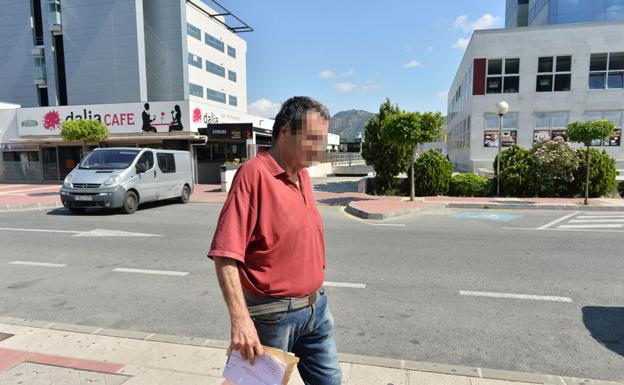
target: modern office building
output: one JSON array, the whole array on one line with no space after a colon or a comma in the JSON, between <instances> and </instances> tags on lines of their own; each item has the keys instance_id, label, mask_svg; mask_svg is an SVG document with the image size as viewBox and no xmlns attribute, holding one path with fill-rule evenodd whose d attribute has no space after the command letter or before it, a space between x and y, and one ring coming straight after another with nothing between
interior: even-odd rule
<instances>
[{"instance_id":1,"label":"modern office building","mask_svg":"<svg viewBox=\"0 0 624 385\"><path fill-rule=\"evenodd\" d=\"M624 0L506 0L506 13L505 24L506 28L529 26L563 24L618 20L624 19Z\"/></svg>"},{"instance_id":2,"label":"modern office building","mask_svg":"<svg viewBox=\"0 0 624 385\"><path fill-rule=\"evenodd\" d=\"M199 182L218 182L220 165L225 161L254 156L259 147L270 145L272 121L247 114L246 43L239 33L254 31L251 27L215 0L117 0L95 1L71 0L7 0L3 6L4 21L0 28L0 61L3 65L0 75L0 102L18 104L20 108L0 110L0 147L2 154L0 165L0 180L61 180L81 158L79 145L62 141L59 135L60 127L65 119L98 118L110 128L111 135L108 140L93 146L146 146L192 150L196 165L196 177Z\"/></svg>"},{"instance_id":3,"label":"modern office building","mask_svg":"<svg viewBox=\"0 0 624 385\"><path fill-rule=\"evenodd\" d=\"M624 151L621 142L624 108L624 20L617 20L568 24L561 23L564 14L552 11L566 9L563 5L616 4L622 1L593 0L565 1L530 1L516 0L508 11L508 19L517 19L541 4L545 2L546 12L553 21L525 27L475 31L465 53L449 92L447 149L450 159L457 170L490 174L500 144L503 148L515 144L528 148L537 140L565 137L568 122L607 119L617 126L614 137L594 143L599 148L605 150L615 158L619 169L624 169ZM503 100L509 103L510 111L503 118L502 135L499 139L499 118L495 113L495 105ZM537 19L529 17L529 24Z\"/></svg>"}]
</instances>

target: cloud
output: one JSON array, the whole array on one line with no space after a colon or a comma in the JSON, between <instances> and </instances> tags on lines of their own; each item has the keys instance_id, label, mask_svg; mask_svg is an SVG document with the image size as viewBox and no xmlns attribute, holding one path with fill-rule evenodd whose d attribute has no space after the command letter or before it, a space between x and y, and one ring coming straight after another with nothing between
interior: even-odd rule
<instances>
[{"instance_id":1,"label":"cloud","mask_svg":"<svg viewBox=\"0 0 624 385\"><path fill-rule=\"evenodd\" d=\"M321 71L318 76L319 76L319 78L327 79L339 77L347 77L352 76L355 72L353 68L352 68L348 70L339 74L329 69Z\"/></svg>"},{"instance_id":2,"label":"cloud","mask_svg":"<svg viewBox=\"0 0 624 385\"><path fill-rule=\"evenodd\" d=\"M487 29L499 26L502 20L501 16L494 16L488 13L483 15L476 20L470 20L467 15L461 15L456 18L453 24L453 29L458 30L462 30L467 33L471 33L476 30Z\"/></svg>"},{"instance_id":3,"label":"cloud","mask_svg":"<svg viewBox=\"0 0 624 385\"><path fill-rule=\"evenodd\" d=\"M343 93L347 93L352 91L357 87L355 84L346 82L342 82L335 85L335 89L339 92Z\"/></svg>"},{"instance_id":4,"label":"cloud","mask_svg":"<svg viewBox=\"0 0 624 385\"><path fill-rule=\"evenodd\" d=\"M331 78L332 78L336 75L330 70L324 70L320 72L318 76L321 78L326 78L324 79Z\"/></svg>"},{"instance_id":5,"label":"cloud","mask_svg":"<svg viewBox=\"0 0 624 385\"><path fill-rule=\"evenodd\" d=\"M340 77L348 77L353 75L354 73L354 69L352 68L347 71L340 74Z\"/></svg>"},{"instance_id":6,"label":"cloud","mask_svg":"<svg viewBox=\"0 0 624 385\"><path fill-rule=\"evenodd\" d=\"M445 100L449 99L448 98L448 94L449 92L447 89L446 91L442 91L437 93L438 98Z\"/></svg>"},{"instance_id":7,"label":"cloud","mask_svg":"<svg viewBox=\"0 0 624 385\"><path fill-rule=\"evenodd\" d=\"M417 68L422 66L422 64L416 60L413 60L408 63L403 65L402 68Z\"/></svg>"},{"instance_id":8,"label":"cloud","mask_svg":"<svg viewBox=\"0 0 624 385\"><path fill-rule=\"evenodd\" d=\"M373 80L368 79L370 80L366 80L359 88L360 93L361 92L365 92L378 89L382 86L382 83L373 81Z\"/></svg>"},{"instance_id":9,"label":"cloud","mask_svg":"<svg viewBox=\"0 0 624 385\"><path fill-rule=\"evenodd\" d=\"M270 119L274 119L281 106L277 103L275 103L265 98L262 98L255 101L248 105L248 114L255 115L265 117Z\"/></svg>"},{"instance_id":10,"label":"cloud","mask_svg":"<svg viewBox=\"0 0 624 385\"><path fill-rule=\"evenodd\" d=\"M459 38L454 44L453 42L452 48L461 49L459 50L464 50L468 47L470 40L470 38Z\"/></svg>"}]
</instances>

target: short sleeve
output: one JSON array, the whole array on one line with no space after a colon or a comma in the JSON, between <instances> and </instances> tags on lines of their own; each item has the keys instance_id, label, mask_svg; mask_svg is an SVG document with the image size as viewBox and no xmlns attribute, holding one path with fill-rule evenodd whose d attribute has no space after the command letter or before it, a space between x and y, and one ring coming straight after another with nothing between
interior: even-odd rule
<instances>
[{"instance_id":1,"label":"short sleeve","mask_svg":"<svg viewBox=\"0 0 624 385\"><path fill-rule=\"evenodd\" d=\"M244 262L246 250L256 225L257 219L257 215L255 201L257 181L257 176L250 170L246 170L243 165L238 171L233 181L232 186L225 203L220 214L208 256L209 258L218 257L224 257Z\"/></svg>"}]
</instances>

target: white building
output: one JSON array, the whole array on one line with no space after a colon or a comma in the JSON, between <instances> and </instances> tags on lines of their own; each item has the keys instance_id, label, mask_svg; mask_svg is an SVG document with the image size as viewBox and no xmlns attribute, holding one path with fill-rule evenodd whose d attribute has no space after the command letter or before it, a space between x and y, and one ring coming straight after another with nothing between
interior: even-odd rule
<instances>
[{"instance_id":1,"label":"white building","mask_svg":"<svg viewBox=\"0 0 624 385\"><path fill-rule=\"evenodd\" d=\"M614 138L595 144L615 158L619 169L624 169L624 151L621 144L621 133L624 111L624 21L612 21L577 24L567 24L475 31L449 91L447 122L448 126L447 147L450 160L458 170L476 172L493 169L492 164L498 151L499 140L498 135L499 121L495 111L495 104L502 100L509 102L510 109L503 121L502 148L515 144L529 148L537 139L564 136L568 122L602 119L608 119L618 127Z\"/></svg>"}]
</instances>

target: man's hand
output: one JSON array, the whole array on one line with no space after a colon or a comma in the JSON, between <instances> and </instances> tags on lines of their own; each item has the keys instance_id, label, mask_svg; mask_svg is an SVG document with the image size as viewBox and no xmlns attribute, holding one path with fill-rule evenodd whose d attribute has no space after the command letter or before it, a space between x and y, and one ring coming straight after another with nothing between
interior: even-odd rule
<instances>
[{"instance_id":1,"label":"man's hand","mask_svg":"<svg viewBox=\"0 0 624 385\"><path fill-rule=\"evenodd\" d=\"M242 319L233 319L231 327L231 341L228 350L228 354L232 349L240 351L242 357L250 361L252 365L255 364L255 357L265 354L259 338L254 324L250 317L245 317Z\"/></svg>"}]
</instances>

